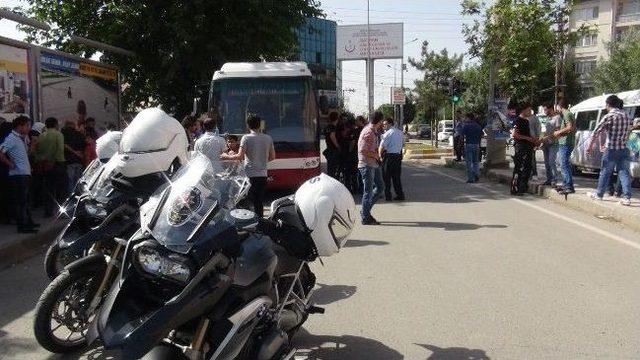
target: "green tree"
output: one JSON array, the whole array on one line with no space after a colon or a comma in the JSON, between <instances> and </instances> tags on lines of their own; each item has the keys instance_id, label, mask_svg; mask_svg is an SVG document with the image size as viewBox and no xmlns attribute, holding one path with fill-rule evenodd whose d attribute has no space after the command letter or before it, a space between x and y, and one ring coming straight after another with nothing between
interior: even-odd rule
<instances>
[{"instance_id":1,"label":"green tree","mask_svg":"<svg viewBox=\"0 0 640 360\"><path fill-rule=\"evenodd\" d=\"M446 112L450 105L450 97L448 94L448 82L453 76L458 74L462 66L463 56L455 54L450 55L447 49L442 49L439 53L431 50L427 41L422 44L421 59L409 58L409 63L417 69L424 72L423 79L415 81L415 88L414 92L416 95L415 101L417 110L429 119L435 119L441 117L447 117Z\"/></svg>"},{"instance_id":2,"label":"green tree","mask_svg":"<svg viewBox=\"0 0 640 360\"><path fill-rule=\"evenodd\" d=\"M71 42L68 35L73 34L121 47L136 52L134 58L113 54L103 55L101 60L120 67L126 88L123 93L123 101L128 109L160 103L168 111L180 115L191 109L194 85L209 83L214 71L227 61L243 61L280 60L293 57L296 47L296 39L292 30L304 23L306 17L321 15L318 0L291 0L273 1L255 0L177 1L163 0L86 1L30 0L27 14L53 25L53 30L49 32L25 28L29 35L27 40L89 58L95 53L95 49Z\"/></svg>"},{"instance_id":3,"label":"green tree","mask_svg":"<svg viewBox=\"0 0 640 360\"><path fill-rule=\"evenodd\" d=\"M608 44L609 60L600 60L591 76L598 93L612 93L640 88L640 66L638 66L638 59L640 59L640 32L632 32L625 34L620 41L613 41Z\"/></svg>"},{"instance_id":4,"label":"green tree","mask_svg":"<svg viewBox=\"0 0 640 360\"><path fill-rule=\"evenodd\" d=\"M382 104L375 110L382 112L385 118L389 117L392 118L394 117L394 106L391 104Z\"/></svg>"},{"instance_id":5,"label":"green tree","mask_svg":"<svg viewBox=\"0 0 640 360\"><path fill-rule=\"evenodd\" d=\"M566 24L571 8L571 1L541 0L495 0L490 7L477 0L462 0L463 15L474 16L475 20L470 24L463 25L463 32L466 41L470 46L469 54L480 59L482 63L495 64L497 68L497 85L507 95L516 99L528 99L535 102L541 99L540 91L554 86L554 76L549 83L540 83L539 78L551 69L555 69L557 60L561 65L566 47L575 42L576 37L586 30L583 26L576 32L569 32Z\"/></svg>"}]
</instances>

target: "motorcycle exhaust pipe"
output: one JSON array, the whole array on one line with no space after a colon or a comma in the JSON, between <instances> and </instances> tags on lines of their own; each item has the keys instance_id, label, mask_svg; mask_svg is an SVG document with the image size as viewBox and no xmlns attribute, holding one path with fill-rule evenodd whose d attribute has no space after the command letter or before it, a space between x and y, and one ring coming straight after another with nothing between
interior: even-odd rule
<instances>
[{"instance_id":1,"label":"motorcycle exhaust pipe","mask_svg":"<svg viewBox=\"0 0 640 360\"><path fill-rule=\"evenodd\" d=\"M280 316L280 326L283 330L288 331L295 327L303 321L303 316L300 312L288 309L284 309Z\"/></svg>"},{"instance_id":2,"label":"motorcycle exhaust pipe","mask_svg":"<svg viewBox=\"0 0 640 360\"><path fill-rule=\"evenodd\" d=\"M277 328L274 328L269 332L262 338L262 342L259 348L258 353L257 360L265 360L274 359L275 357L288 342L288 335L283 331Z\"/></svg>"}]
</instances>

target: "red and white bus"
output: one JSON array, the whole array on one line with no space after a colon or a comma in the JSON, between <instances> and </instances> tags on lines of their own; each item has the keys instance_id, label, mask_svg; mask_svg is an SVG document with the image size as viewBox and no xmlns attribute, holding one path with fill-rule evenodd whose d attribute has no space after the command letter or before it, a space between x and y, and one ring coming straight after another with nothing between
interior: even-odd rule
<instances>
[{"instance_id":1,"label":"red and white bus","mask_svg":"<svg viewBox=\"0 0 640 360\"><path fill-rule=\"evenodd\" d=\"M257 114L262 120L262 130L273 138L277 158L269 164L269 189L289 189L296 188L308 179L320 174L320 156L319 127L317 103L312 83L312 75L305 62L262 62L260 63L226 63L214 74L209 93L209 114L218 114L221 120L220 133L236 134L240 135L246 133L246 118L248 114Z\"/></svg>"}]
</instances>

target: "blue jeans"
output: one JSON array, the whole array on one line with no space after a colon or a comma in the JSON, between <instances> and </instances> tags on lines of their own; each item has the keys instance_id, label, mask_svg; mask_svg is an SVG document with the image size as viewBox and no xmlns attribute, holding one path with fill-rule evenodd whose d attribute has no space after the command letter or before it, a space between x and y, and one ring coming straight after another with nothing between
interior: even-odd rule
<instances>
[{"instance_id":1,"label":"blue jeans","mask_svg":"<svg viewBox=\"0 0 640 360\"><path fill-rule=\"evenodd\" d=\"M547 145L543 146L543 151L545 168L546 172L546 181L551 184L555 184L559 176L558 170L556 165L556 161L558 150L558 144Z\"/></svg>"},{"instance_id":2,"label":"blue jeans","mask_svg":"<svg viewBox=\"0 0 640 360\"><path fill-rule=\"evenodd\" d=\"M371 214L371 209L384 192L384 185L381 168L379 167L375 168L370 166L366 166L358 169L362 177L363 185L362 205L361 214L362 220L367 219Z\"/></svg>"},{"instance_id":3,"label":"blue jeans","mask_svg":"<svg viewBox=\"0 0 640 360\"><path fill-rule=\"evenodd\" d=\"M571 154L573 150L574 146L572 145L560 145L559 148L560 160L560 164L561 170L563 177L563 189L574 189L572 174L572 168L570 160Z\"/></svg>"},{"instance_id":4,"label":"blue jeans","mask_svg":"<svg viewBox=\"0 0 640 360\"><path fill-rule=\"evenodd\" d=\"M610 149L606 149L603 155L597 190L597 196L602 198L608 186L615 167L618 171L618 177L622 186L622 196L625 198L631 198L631 182L629 169L630 163L630 155L628 149L622 149L616 150Z\"/></svg>"},{"instance_id":5,"label":"blue jeans","mask_svg":"<svg viewBox=\"0 0 640 360\"><path fill-rule=\"evenodd\" d=\"M464 150L464 155L466 163L467 177L469 182L474 182L479 175L479 144L466 144Z\"/></svg>"}]
</instances>

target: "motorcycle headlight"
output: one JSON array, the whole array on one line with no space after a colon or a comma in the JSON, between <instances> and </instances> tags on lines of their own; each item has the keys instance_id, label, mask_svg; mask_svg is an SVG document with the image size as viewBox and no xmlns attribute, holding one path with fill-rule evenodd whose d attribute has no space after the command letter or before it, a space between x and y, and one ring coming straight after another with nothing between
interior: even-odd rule
<instances>
[{"instance_id":1,"label":"motorcycle headlight","mask_svg":"<svg viewBox=\"0 0 640 360\"><path fill-rule=\"evenodd\" d=\"M151 247L144 246L138 248L136 253L138 263L143 270L150 274L166 278L183 284L187 283L191 276L191 272L187 258L181 255L174 253L166 255L161 254L158 250Z\"/></svg>"},{"instance_id":2,"label":"motorcycle headlight","mask_svg":"<svg viewBox=\"0 0 640 360\"><path fill-rule=\"evenodd\" d=\"M86 204L85 205L85 210L89 216L100 218L103 218L107 216L107 212L105 208L99 204L92 203L88 203Z\"/></svg>"}]
</instances>

